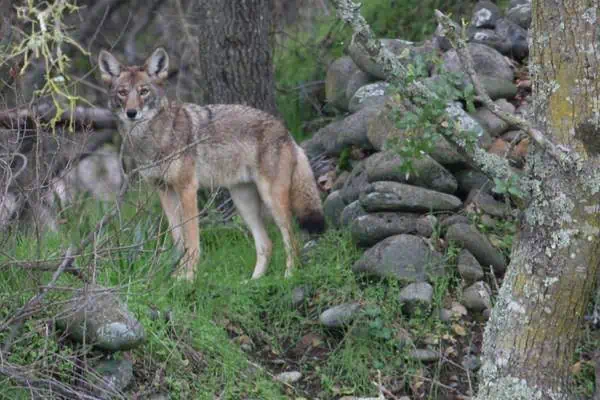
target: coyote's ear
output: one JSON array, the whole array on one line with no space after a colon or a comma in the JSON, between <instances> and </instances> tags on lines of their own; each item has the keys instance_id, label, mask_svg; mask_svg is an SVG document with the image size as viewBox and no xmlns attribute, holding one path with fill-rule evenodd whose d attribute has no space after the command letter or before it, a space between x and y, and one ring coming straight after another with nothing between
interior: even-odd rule
<instances>
[{"instance_id":1,"label":"coyote's ear","mask_svg":"<svg viewBox=\"0 0 600 400\"><path fill-rule=\"evenodd\" d=\"M146 61L144 65L146 72L153 78L157 78L161 80L167 78L168 74L168 70L169 58L167 52L162 48L157 48L152 54Z\"/></svg>"},{"instance_id":2,"label":"coyote's ear","mask_svg":"<svg viewBox=\"0 0 600 400\"><path fill-rule=\"evenodd\" d=\"M119 62L112 54L105 50L101 50L99 55L98 62L100 68L102 80L106 83L111 83L112 79L118 77L121 71L121 65Z\"/></svg>"}]
</instances>

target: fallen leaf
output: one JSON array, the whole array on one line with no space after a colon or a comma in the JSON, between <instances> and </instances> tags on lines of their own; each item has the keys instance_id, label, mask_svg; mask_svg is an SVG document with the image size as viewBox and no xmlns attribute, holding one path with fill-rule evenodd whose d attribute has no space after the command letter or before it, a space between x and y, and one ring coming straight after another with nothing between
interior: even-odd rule
<instances>
[{"instance_id":1,"label":"fallen leaf","mask_svg":"<svg viewBox=\"0 0 600 400\"><path fill-rule=\"evenodd\" d=\"M466 336L467 333L465 328L462 326L458 324L453 324L452 327L453 332L460 336Z\"/></svg>"}]
</instances>

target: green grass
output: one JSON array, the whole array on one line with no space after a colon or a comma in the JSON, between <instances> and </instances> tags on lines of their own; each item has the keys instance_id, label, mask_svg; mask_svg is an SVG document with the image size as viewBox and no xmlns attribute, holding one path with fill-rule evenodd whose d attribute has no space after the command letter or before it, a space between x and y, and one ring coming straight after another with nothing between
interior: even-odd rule
<instances>
[{"instance_id":1,"label":"green grass","mask_svg":"<svg viewBox=\"0 0 600 400\"><path fill-rule=\"evenodd\" d=\"M323 235L307 261L289 280L283 280L285 257L278 233L271 227L271 236L275 239L274 254L268 274L257 281L249 281L255 262L253 240L239 221L226 225L204 225L201 237L203 253L194 284L175 281L169 274L176 260L157 199L141 190L129 194L118 218L107 225L96 239L96 257L90 254L77 260L77 266L85 271L96 270L97 283L121 289L121 296L145 327L148 341L127 356L133 361L136 379L132 391L159 389L168 391L174 399L250 398L271 399L302 397L330 399L342 394L373 395L378 371L384 376L395 376L407 385L412 374L420 367L406 356L412 347L403 342L397 335L401 326L410 329L416 342L426 335L440 335L447 330L433 312L409 319L402 314L398 298L400 288L397 283L356 277L351 271L352 264L360 255L347 232L329 231ZM61 290L52 291L47 298L49 304L25 325L12 349L9 362L22 365L48 365L49 372L68 381L73 365L63 360L84 350L65 341L49 322L59 307L52 304L68 297L73 287L81 287L81 281L64 273L56 284ZM29 234L11 235L0 259L1 266L10 259L22 260L58 258L67 246L87 234L109 207L88 199L82 207L75 207L64 215L68 221L59 234L46 234L39 242ZM4 267L0 276L0 317L5 318L35 294L38 286L50 280L51 272L36 272ZM319 314L326 308L349 301L360 301L364 310L346 330L332 331L324 329L318 322ZM274 381L272 376L283 370L300 370L304 379L292 388ZM309 286L311 295L299 308L292 307L291 293L294 287ZM8 389L15 383L0 380L0 398L27 398L26 393ZM304 353L294 353L297 343L307 335L314 335L314 347ZM439 282L436 286L436 303L442 301L449 282ZM150 309L171 314L170 320L153 317ZM245 351L240 344L250 342L252 349ZM0 344L8 333L0 332Z\"/></svg>"}]
</instances>

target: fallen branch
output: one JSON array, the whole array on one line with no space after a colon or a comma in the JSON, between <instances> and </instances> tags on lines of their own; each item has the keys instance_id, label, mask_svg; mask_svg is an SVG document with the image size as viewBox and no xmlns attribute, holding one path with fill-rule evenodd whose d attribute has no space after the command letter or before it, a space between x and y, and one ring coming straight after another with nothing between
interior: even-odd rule
<instances>
[{"instance_id":1,"label":"fallen branch","mask_svg":"<svg viewBox=\"0 0 600 400\"><path fill-rule=\"evenodd\" d=\"M354 32L352 40L356 44L362 47L371 58L382 67L384 72L389 80L400 79L407 76L407 68L399 61L397 57L381 44L360 12L360 4L355 3L351 0L332 0L339 16L346 24L350 25ZM470 163L489 177L493 179L508 180L515 176L507 160L486 151L476 144L472 150L466 140L460 137L461 132L459 124L454 124L454 131L450 134L442 134L457 150ZM437 95L421 82L413 81L407 87L403 89L410 98L420 97L433 100L437 99ZM447 123L444 119L451 119L447 112L438 123Z\"/></svg>"},{"instance_id":2,"label":"fallen branch","mask_svg":"<svg viewBox=\"0 0 600 400\"><path fill-rule=\"evenodd\" d=\"M72 122L79 126L89 126L95 129L117 129L117 123L116 119L111 111L105 108L76 106L73 110L69 110L62 113L59 118L59 122L63 124L68 124ZM37 120L47 122L53 119L56 114L56 108L48 104L42 104L36 107L30 108L23 107L0 112L0 125L8 129L19 127L24 123L28 126L34 127Z\"/></svg>"},{"instance_id":3,"label":"fallen branch","mask_svg":"<svg viewBox=\"0 0 600 400\"><path fill-rule=\"evenodd\" d=\"M552 142L529 122L517 116L502 110L490 97L483 86L475 69L473 60L471 55L467 48L467 43L460 35L460 27L447 16L438 10L435 10L435 14L438 21L442 28L441 32L450 42L456 50L460 61L472 82L479 99L490 111L510 125L518 128L523 131L557 160L562 164L569 163L570 159L567 153L559 150Z\"/></svg>"}]
</instances>

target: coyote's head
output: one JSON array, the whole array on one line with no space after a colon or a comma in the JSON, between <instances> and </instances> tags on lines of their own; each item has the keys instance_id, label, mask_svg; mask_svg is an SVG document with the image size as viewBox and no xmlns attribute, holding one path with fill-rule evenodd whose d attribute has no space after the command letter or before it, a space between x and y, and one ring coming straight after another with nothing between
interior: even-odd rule
<instances>
[{"instance_id":1,"label":"coyote's head","mask_svg":"<svg viewBox=\"0 0 600 400\"><path fill-rule=\"evenodd\" d=\"M164 96L165 92L163 84L168 74L168 55L163 48L157 48L142 66L124 66L108 51L102 50L99 55L99 63L102 79L110 88L109 93L109 107L121 121L126 122L141 121L153 118L160 110L161 100Z\"/></svg>"}]
</instances>

